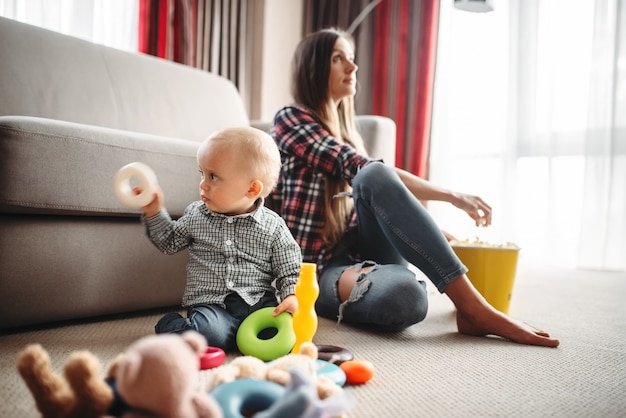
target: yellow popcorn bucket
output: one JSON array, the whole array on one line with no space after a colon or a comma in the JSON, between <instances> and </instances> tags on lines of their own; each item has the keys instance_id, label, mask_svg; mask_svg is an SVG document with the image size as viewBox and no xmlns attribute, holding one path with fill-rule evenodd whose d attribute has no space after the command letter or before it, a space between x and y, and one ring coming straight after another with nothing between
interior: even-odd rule
<instances>
[{"instance_id":1,"label":"yellow popcorn bucket","mask_svg":"<svg viewBox=\"0 0 626 418\"><path fill-rule=\"evenodd\" d=\"M474 286L493 307L504 313L508 313L516 274L519 251L519 247L513 246L456 245L452 244L452 248L464 265L469 269L467 276Z\"/></svg>"}]
</instances>

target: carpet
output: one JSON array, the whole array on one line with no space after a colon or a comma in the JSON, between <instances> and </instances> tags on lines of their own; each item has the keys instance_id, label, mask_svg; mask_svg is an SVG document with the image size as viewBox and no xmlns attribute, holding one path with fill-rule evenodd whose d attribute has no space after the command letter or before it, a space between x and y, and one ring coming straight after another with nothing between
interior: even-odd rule
<instances>
[{"instance_id":1,"label":"carpet","mask_svg":"<svg viewBox=\"0 0 626 418\"><path fill-rule=\"evenodd\" d=\"M626 273L571 270L525 265L521 258L509 313L547 331L562 341L557 349L523 346L496 338L477 338L456 334L454 305L429 285L430 309L426 320L400 333L374 333L321 318L314 342L348 347L358 359L370 360L377 369L374 378L366 384L348 387L356 399L356 406L347 413L349 417L626 417L626 302ZM31 395L15 370L15 355L28 343L39 342L50 352L54 368L59 371L67 357L73 350L86 349L97 355L106 367L118 353L138 338L152 333L154 325L162 311L87 320L20 330L0 335L0 417L38 417Z\"/></svg>"}]
</instances>

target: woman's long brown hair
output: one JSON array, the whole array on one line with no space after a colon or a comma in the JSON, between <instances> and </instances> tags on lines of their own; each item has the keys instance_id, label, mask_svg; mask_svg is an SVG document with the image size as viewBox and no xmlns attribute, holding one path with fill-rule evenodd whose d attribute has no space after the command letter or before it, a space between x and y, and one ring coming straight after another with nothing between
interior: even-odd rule
<instances>
[{"instance_id":1,"label":"woman's long brown hair","mask_svg":"<svg viewBox=\"0 0 626 418\"><path fill-rule=\"evenodd\" d=\"M312 110L319 116L324 127L339 141L350 145L365 156L366 154L362 138L356 129L355 118L354 100L352 96L342 99L337 108L332 108L329 92L329 80L331 64L331 58L336 41L341 37L346 38L354 49L354 40L348 33L334 28L320 30L305 37L297 47L292 64L292 83L291 88L293 97L296 103ZM330 247L336 244L341 238L346 227L348 218L353 208L353 201L348 198L334 198L338 193L350 191L351 187L345 178L325 175L325 188L324 192L325 200L326 216L323 234L325 244Z\"/></svg>"}]
</instances>

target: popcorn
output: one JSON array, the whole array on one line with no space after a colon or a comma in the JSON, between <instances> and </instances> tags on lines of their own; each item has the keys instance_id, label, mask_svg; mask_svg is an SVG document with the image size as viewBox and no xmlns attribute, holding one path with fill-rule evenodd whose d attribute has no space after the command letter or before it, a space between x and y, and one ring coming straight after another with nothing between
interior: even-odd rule
<instances>
[{"instance_id":1,"label":"popcorn","mask_svg":"<svg viewBox=\"0 0 626 418\"><path fill-rule=\"evenodd\" d=\"M477 236L472 242L468 239L462 240L451 240L450 243L451 246L464 247L476 247L491 248L510 249L514 249L519 250L520 248L518 245L512 242L508 242L497 244L492 243L479 239Z\"/></svg>"}]
</instances>

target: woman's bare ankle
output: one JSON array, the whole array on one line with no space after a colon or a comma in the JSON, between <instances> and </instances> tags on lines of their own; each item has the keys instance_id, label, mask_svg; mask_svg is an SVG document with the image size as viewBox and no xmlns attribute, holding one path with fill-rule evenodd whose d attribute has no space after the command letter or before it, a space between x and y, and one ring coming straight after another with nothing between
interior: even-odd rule
<instances>
[{"instance_id":1,"label":"woman's bare ankle","mask_svg":"<svg viewBox=\"0 0 626 418\"><path fill-rule=\"evenodd\" d=\"M448 285L446 292L457 308L457 330L462 334L482 337L489 335L493 335L523 344L555 347L559 345L559 341L550 337L547 333L522 322L514 319L492 307L473 286L464 274Z\"/></svg>"},{"instance_id":2,"label":"woman's bare ankle","mask_svg":"<svg viewBox=\"0 0 626 418\"><path fill-rule=\"evenodd\" d=\"M549 347L556 347L560 344L558 339L551 338L549 334L521 321L513 319L503 313L489 314L482 320L477 317L469 318L457 310L457 330L462 334L483 337L489 335L500 337L520 344L544 346Z\"/></svg>"}]
</instances>

